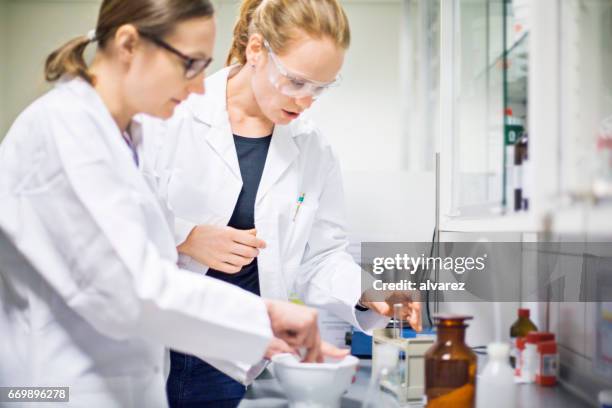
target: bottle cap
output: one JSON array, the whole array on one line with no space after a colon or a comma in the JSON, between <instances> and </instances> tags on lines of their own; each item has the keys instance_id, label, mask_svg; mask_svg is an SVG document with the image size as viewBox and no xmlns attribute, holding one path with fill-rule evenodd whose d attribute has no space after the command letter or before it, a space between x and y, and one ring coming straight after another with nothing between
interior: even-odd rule
<instances>
[{"instance_id":1,"label":"bottle cap","mask_svg":"<svg viewBox=\"0 0 612 408\"><path fill-rule=\"evenodd\" d=\"M612 406L612 390L604 390L599 393L599 403L603 406Z\"/></svg>"},{"instance_id":2,"label":"bottle cap","mask_svg":"<svg viewBox=\"0 0 612 408\"><path fill-rule=\"evenodd\" d=\"M612 390L602 390L599 394L599 403L604 406L612 406Z\"/></svg>"},{"instance_id":3,"label":"bottle cap","mask_svg":"<svg viewBox=\"0 0 612 408\"><path fill-rule=\"evenodd\" d=\"M529 309L521 308L519 309L518 310L518 315L519 317L528 318L530 317L530 311Z\"/></svg>"},{"instance_id":4,"label":"bottle cap","mask_svg":"<svg viewBox=\"0 0 612 408\"><path fill-rule=\"evenodd\" d=\"M555 340L555 336L553 333L545 332L531 332L527 334L526 339L526 343L531 344L535 344L544 341Z\"/></svg>"},{"instance_id":5,"label":"bottle cap","mask_svg":"<svg viewBox=\"0 0 612 408\"><path fill-rule=\"evenodd\" d=\"M555 341L553 340L549 340L545 341L542 341L537 343L537 348L539 352L546 354L557 353L557 345Z\"/></svg>"},{"instance_id":6,"label":"bottle cap","mask_svg":"<svg viewBox=\"0 0 612 408\"><path fill-rule=\"evenodd\" d=\"M487 347L487 351L489 358L496 359L507 359L509 355L509 351L510 349L508 344L504 343L490 343Z\"/></svg>"}]
</instances>

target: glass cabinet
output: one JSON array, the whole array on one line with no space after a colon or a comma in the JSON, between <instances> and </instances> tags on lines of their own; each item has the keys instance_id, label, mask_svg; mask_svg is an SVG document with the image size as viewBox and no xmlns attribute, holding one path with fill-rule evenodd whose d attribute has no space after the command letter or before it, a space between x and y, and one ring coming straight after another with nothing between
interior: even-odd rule
<instances>
[{"instance_id":1,"label":"glass cabinet","mask_svg":"<svg viewBox=\"0 0 612 408\"><path fill-rule=\"evenodd\" d=\"M612 196L612 0L565 0L559 2L560 8L560 82L561 86L560 105L560 159L558 163L559 168L561 193L576 197L591 196L597 200L609 201Z\"/></svg>"},{"instance_id":2,"label":"glass cabinet","mask_svg":"<svg viewBox=\"0 0 612 408\"><path fill-rule=\"evenodd\" d=\"M549 226L552 220L570 231L583 231L591 225L612 226L612 70L612 0L449 0L441 3L440 96L440 218L442 227L452 225L448 230L494 230L541 231Z\"/></svg>"},{"instance_id":3,"label":"glass cabinet","mask_svg":"<svg viewBox=\"0 0 612 408\"><path fill-rule=\"evenodd\" d=\"M451 192L447 199L447 217L488 216L527 210L529 206L529 189L523 184L528 177L523 170L528 163L528 101L529 23L522 1L486 0L443 1L447 29L441 58L447 69L442 71L442 103L451 105L441 109L447 114L442 119L442 158Z\"/></svg>"}]
</instances>

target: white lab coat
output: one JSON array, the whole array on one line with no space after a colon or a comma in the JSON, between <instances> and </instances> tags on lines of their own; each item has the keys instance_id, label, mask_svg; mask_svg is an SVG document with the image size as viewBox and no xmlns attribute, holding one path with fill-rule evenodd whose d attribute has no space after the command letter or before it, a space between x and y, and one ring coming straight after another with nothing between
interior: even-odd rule
<instances>
[{"instance_id":1,"label":"white lab coat","mask_svg":"<svg viewBox=\"0 0 612 408\"><path fill-rule=\"evenodd\" d=\"M21 113L0 147L0 229L34 267L7 258L7 240L0 239L4 261L0 263L0 386L70 386L70 407L166 407L167 403L165 392L164 345L206 358L238 360L248 365L260 361L272 336L266 308L260 298L225 283L178 269L175 243L166 218L156 197L135 165L130 151L108 111L94 89L80 78L59 84ZM132 130L133 138L138 139L139 129L136 123Z\"/></svg>"},{"instance_id":2,"label":"white lab coat","mask_svg":"<svg viewBox=\"0 0 612 408\"><path fill-rule=\"evenodd\" d=\"M343 188L339 163L323 136L309 121L299 118L287 126L275 126L256 198L254 216L258 234L267 244L257 258L261 295L266 298L285 299L294 293L308 305L323 308L365 331L384 326L389 320L371 311L359 312L354 308L361 295L361 269L347 251L348 242L345 227ZM243 185L226 106L226 88L230 67L221 70L206 80L206 95L193 95L175 111L175 115L168 121L148 120L144 122L144 136L151 139L145 157L150 163L146 170L154 172L148 175L157 184L159 197L175 217L175 236L177 244L183 243L190 231L198 224L227 225ZM237 380L249 384L260 371L261 365L254 367L216 362L209 359L210 363ZM205 274L209 268L180 253L179 264L186 269ZM303 192L306 196L296 216L298 198Z\"/></svg>"}]
</instances>

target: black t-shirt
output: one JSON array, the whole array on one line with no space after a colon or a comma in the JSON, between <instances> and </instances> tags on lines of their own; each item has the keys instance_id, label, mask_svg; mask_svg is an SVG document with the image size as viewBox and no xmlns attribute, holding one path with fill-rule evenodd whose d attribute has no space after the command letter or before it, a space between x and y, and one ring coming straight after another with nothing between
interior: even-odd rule
<instances>
[{"instance_id":1,"label":"black t-shirt","mask_svg":"<svg viewBox=\"0 0 612 408\"><path fill-rule=\"evenodd\" d=\"M234 135L234 139L243 185L233 212L227 226L242 230L254 229L254 208L256 196L267 156L272 136L257 138L251 138ZM235 285L255 294L260 294L257 260L256 257L250 264L243 267L240 272L233 274L224 273L213 269L208 270L207 275Z\"/></svg>"}]
</instances>

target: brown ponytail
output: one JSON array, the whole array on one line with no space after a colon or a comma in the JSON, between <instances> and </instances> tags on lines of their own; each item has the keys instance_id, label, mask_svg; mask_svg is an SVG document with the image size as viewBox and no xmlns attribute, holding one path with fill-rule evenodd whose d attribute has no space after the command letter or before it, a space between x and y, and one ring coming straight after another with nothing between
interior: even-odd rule
<instances>
[{"instance_id":1,"label":"brown ponytail","mask_svg":"<svg viewBox=\"0 0 612 408\"><path fill-rule=\"evenodd\" d=\"M267 40L274 51L282 54L290 40L300 31L315 37L325 36L332 39L340 48L347 49L350 44L350 29L348 19L338 0L242 0L239 16L234 26L233 41L226 62L229 66L235 61L242 65L246 65L246 49L250 36L254 33L259 33Z\"/></svg>"},{"instance_id":2,"label":"brown ponytail","mask_svg":"<svg viewBox=\"0 0 612 408\"><path fill-rule=\"evenodd\" d=\"M47 81L52 82L56 81L65 75L72 77L79 76L92 84L93 80L91 75L88 71L87 65L84 58L84 52L87 46L92 41L86 36L81 36L72 40L53 52L47 57L45 65L45 77Z\"/></svg>"},{"instance_id":3,"label":"brown ponytail","mask_svg":"<svg viewBox=\"0 0 612 408\"><path fill-rule=\"evenodd\" d=\"M210 0L102 0L95 32L95 40L90 39L88 35L73 39L49 55L45 65L45 76L48 81L53 82L64 76L74 77L78 76L93 84L94 79L89 71L84 56L84 51L90 42L96 41L99 49L104 50L109 40L111 40L119 27L128 24L134 25L140 33L145 33L150 36L161 38L172 32L177 24L188 19L200 17L211 17L215 12Z\"/></svg>"}]
</instances>

